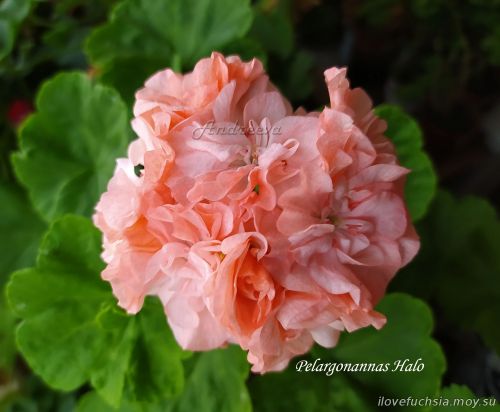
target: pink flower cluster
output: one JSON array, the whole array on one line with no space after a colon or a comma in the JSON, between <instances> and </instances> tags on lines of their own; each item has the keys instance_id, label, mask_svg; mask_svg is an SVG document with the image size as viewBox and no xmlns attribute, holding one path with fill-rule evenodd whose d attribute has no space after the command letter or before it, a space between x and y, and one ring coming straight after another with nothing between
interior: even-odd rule
<instances>
[{"instance_id":1,"label":"pink flower cluster","mask_svg":"<svg viewBox=\"0 0 500 412\"><path fill-rule=\"evenodd\" d=\"M350 89L345 69L330 68L325 74L331 104L320 113L293 112L290 104L273 86L259 61L243 62L236 56L225 57L217 53L200 61L190 74L180 75L168 69L153 75L137 93L132 125L139 138L130 144L127 159L118 159L114 175L96 207L94 221L104 234L104 259L108 265L101 276L111 284L120 306L132 314L139 311L147 294L160 297L169 323L181 347L201 352L235 342L247 351L255 373L284 369L292 357L307 352L315 342L326 347L334 347L342 330L352 331L370 325L380 329L385 323L384 316L372 310L397 270L414 258L420 244L402 198L406 169L398 165L391 142L384 136L385 123L374 115L369 97L361 89Z\"/></svg>"}]
</instances>

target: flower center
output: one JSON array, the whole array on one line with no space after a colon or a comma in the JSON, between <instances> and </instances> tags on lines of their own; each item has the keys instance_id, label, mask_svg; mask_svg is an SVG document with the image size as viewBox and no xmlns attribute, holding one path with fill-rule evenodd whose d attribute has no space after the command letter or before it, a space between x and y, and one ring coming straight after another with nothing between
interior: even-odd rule
<instances>
[{"instance_id":1,"label":"flower center","mask_svg":"<svg viewBox=\"0 0 500 412\"><path fill-rule=\"evenodd\" d=\"M327 216L327 219L332 225L337 226L340 224L341 220L338 216L332 214L332 215Z\"/></svg>"}]
</instances>

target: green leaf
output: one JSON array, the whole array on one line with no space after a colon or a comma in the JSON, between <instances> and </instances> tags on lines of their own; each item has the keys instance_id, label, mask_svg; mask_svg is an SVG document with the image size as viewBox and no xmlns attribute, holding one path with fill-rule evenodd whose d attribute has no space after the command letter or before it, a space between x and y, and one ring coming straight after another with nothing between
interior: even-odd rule
<instances>
[{"instance_id":1,"label":"green leaf","mask_svg":"<svg viewBox=\"0 0 500 412\"><path fill-rule=\"evenodd\" d=\"M280 88L289 99L293 101L299 101L308 97L311 93L313 89L313 77L311 73L314 63L312 55L303 50L299 50L291 55L287 62L287 69L286 73L279 73L280 80L277 83Z\"/></svg>"},{"instance_id":2,"label":"green leaf","mask_svg":"<svg viewBox=\"0 0 500 412\"><path fill-rule=\"evenodd\" d=\"M94 206L112 174L115 165L114 159L124 154L130 134L126 107L114 90L92 82L88 76L82 73L64 73L56 76L43 85L37 96L37 112L28 118L20 132L20 151L14 154L13 161L16 175L25 186L35 207L47 221L67 213L75 213L88 216L92 213Z\"/></svg>"},{"instance_id":3,"label":"green leaf","mask_svg":"<svg viewBox=\"0 0 500 412\"><path fill-rule=\"evenodd\" d=\"M7 288L7 294L11 309L23 319L17 330L16 336L19 349L32 369L53 388L66 391L74 390L89 380L99 394L113 406L119 406L125 396L133 400L146 400L161 399L176 395L182 389L183 373L181 359L185 356L176 343L166 323L161 306L158 302L148 301L140 314L132 318L116 308L113 297L107 285L99 276L103 266L99 256L101 245L100 234L86 218L68 215L54 222L44 239L40 248L36 267L15 272ZM142 392L136 391L139 386Z\"/></svg>"},{"instance_id":4,"label":"green leaf","mask_svg":"<svg viewBox=\"0 0 500 412\"><path fill-rule=\"evenodd\" d=\"M403 294L393 294L385 296L376 309L385 314L388 320L383 329L379 331L372 328L366 328L350 334L346 333L342 335L336 348L332 349L314 347L311 353L312 357L304 356L296 360L285 372L256 377L250 381L250 388L256 412L268 412L297 410L325 412L329 411L340 412L376 411L380 395L388 397L433 397L438 395L442 376L445 369L445 359L439 346L431 337L433 322L430 309L424 302ZM356 364L387 364L388 372L336 371L318 370L321 364L332 363L345 365L350 364L354 370ZM413 362L420 358L425 365L421 372L408 372L392 371L395 361L408 359ZM318 368L315 372L296 368L303 359L312 363L317 360Z\"/></svg>"},{"instance_id":5,"label":"green leaf","mask_svg":"<svg viewBox=\"0 0 500 412\"><path fill-rule=\"evenodd\" d=\"M11 51L13 47L18 28L21 23L28 15L30 11L32 0L3 0L0 6L0 60L6 57Z\"/></svg>"},{"instance_id":6,"label":"green leaf","mask_svg":"<svg viewBox=\"0 0 500 412\"><path fill-rule=\"evenodd\" d=\"M267 56L266 52L261 44L257 41L253 39L248 37L244 37L233 41L224 46L220 51L225 55L236 55L240 56L242 60L247 61L251 60L255 58L259 59L263 64L265 68L267 64Z\"/></svg>"},{"instance_id":7,"label":"green leaf","mask_svg":"<svg viewBox=\"0 0 500 412\"><path fill-rule=\"evenodd\" d=\"M13 270L33 265L42 233L45 229L45 223L35 214L21 189L11 185L1 185L0 190L0 204L2 204L2 213L0 217L0 243L2 247L2 257L0 264L0 368L9 372L12 368L16 354L16 350L14 338L15 320L5 302L4 297L4 285Z\"/></svg>"},{"instance_id":8,"label":"green leaf","mask_svg":"<svg viewBox=\"0 0 500 412\"><path fill-rule=\"evenodd\" d=\"M286 0L285 1L271 2L272 6L268 7L269 1L261 1L255 8L255 15L253 23L248 36L258 41L266 51L273 53L280 57L285 58L289 56L293 49L294 43L294 36L291 15L292 11L290 1Z\"/></svg>"},{"instance_id":9,"label":"green leaf","mask_svg":"<svg viewBox=\"0 0 500 412\"><path fill-rule=\"evenodd\" d=\"M500 221L493 206L483 199L471 196L458 200L445 191L439 191L428 214L419 227L422 243L422 248L417 259L398 275L394 287L404 290L413 291L428 299L433 299L437 301L447 317L462 327L479 332L488 345L500 353L500 332L497 325L500 314Z\"/></svg>"},{"instance_id":10,"label":"green leaf","mask_svg":"<svg viewBox=\"0 0 500 412\"><path fill-rule=\"evenodd\" d=\"M377 310L387 316L387 323L379 332L372 328L366 328L351 334L343 334L337 347L331 351L331 355L322 349L320 353L329 356L339 362L348 363L364 362L373 363L388 363L391 371L386 373L369 372L365 373L355 373L350 376L363 385L371 388L380 395L389 394L395 397L402 397L411 395L417 397L434 396L438 394L442 376L445 370L445 359L439 344L431 338L433 326L433 319L431 310L424 302L405 294L389 294L377 305ZM425 367L421 372L392 371L396 361L406 359L415 364L420 358Z\"/></svg>"},{"instance_id":11,"label":"green leaf","mask_svg":"<svg viewBox=\"0 0 500 412\"><path fill-rule=\"evenodd\" d=\"M494 27L488 35L484 36L481 42L481 45L486 54L487 57L490 63L495 66L500 66L500 28L498 27Z\"/></svg>"},{"instance_id":12,"label":"green leaf","mask_svg":"<svg viewBox=\"0 0 500 412\"><path fill-rule=\"evenodd\" d=\"M185 390L180 398L169 405L168 412L189 412L193 411L206 412L251 412L252 408L245 382L249 372L249 365L246 359L246 355L239 347L232 345L225 349L221 349L203 353L194 359L194 364L187 380Z\"/></svg>"},{"instance_id":13,"label":"green leaf","mask_svg":"<svg viewBox=\"0 0 500 412\"><path fill-rule=\"evenodd\" d=\"M17 379L12 382L13 388L11 393L2 393L0 400L0 410L3 412L74 412L76 407L77 393L63 393L51 390L42 381L32 374L23 374L21 379Z\"/></svg>"},{"instance_id":14,"label":"green leaf","mask_svg":"<svg viewBox=\"0 0 500 412\"><path fill-rule=\"evenodd\" d=\"M129 102L131 97L130 89L139 87L151 73L168 66L180 69L175 63L179 58L183 69L189 69L201 58L243 36L249 29L252 19L252 13L249 0L171 0L167 2L160 0L124 0L113 10L109 22L93 31L87 41L86 50L91 61L107 82L116 85Z\"/></svg>"},{"instance_id":15,"label":"green leaf","mask_svg":"<svg viewBox=\"0 0 500 412\"><path fill-rule=\"evenodd\" d=\"M14 186L2 185L0 188L0 203L2 206L2 213L0 217L0 243L2 246L2 258L0 261L0 289L4 283L8 274L17 269L24 267L31 266L34 262L40 239L42 234L45 230L46 226L39 216L33 211L25 195L21 189Z\"/></svg>"},{"instance_id":16,"label":"green leaf","mask_svg":"<svg viewBox=\"0 0 500 412\"><path fill-rule=\"evenodd\" d=\"M14 338L15 322L14 318L5 303L3 295L3 289L0 289L0 365L0 371L4 370L10 372L12 369L14 362L16 353L15 340Z\"/></svg>"},{"instance_id":17,"label":"green leaf","mask_svg":"<svg viewBox=\"0 0 500 412\"><path fill-rule=\"evenodd\" d=\"M261 376L255 377L250 381L249 385L255 412L286 412L295 410L302 411L327 412L376 412L375 403L365 399L361 391L346 376L339 374L330 376L320 375L313 373L298 373L293 366L289 366L285 371L278 373L271 373ZM304 356L303 359L314 360Z\"/></svg>"},{"instance_id":18,"label":"green leaf","mask_svg":"<svg viewBox=\"0 0 500 412\"><path fill-rule=\"evenodd\" d=\"M167 397L169 398L181 392L184 378L183 369L179 359L186 358L189 354L183 352L178 346L173 335L167 327L165 315L159 300L148 301L138 317L138 335L133 353L130 367L128 372L130 399L145 402L150 402ZM114 374L109 378L114 380ZM164 395L159 398L158 394Z\"/></svg>"},{"instance_id":19,"label":"green leaf","mask_svg":"<svg viewBox=\"0 0 500 412\"><path fill-rule=\"evenodd\" d=\"M248 375L249 366L244 353L239 347L231 346L226 349L215 350L198 354L187 361L189 371L184 392L175 399L156 403L146 402L139 403L135 402L124 402L116 412L189 412L193 411L202 412L252 412L249 394L244 383ZM85 395L79 403L78 412L111 412L115 410L105 403L94 391ZM163 365L158 365L159 369Z\"/></svg>"},{"instance_id":20,"label":"green leaf","mask_svg":"<svg viewBox=\"0 0 500 412\"><path fill-rule=\"evenodd\" d=\"M157 71L169 65L169 62L160 60L156 58L145 58L136 56L134 57L119 57L109 62L101 71L99 78L104 84L111 86L118 90L128 107L132 109L135 99L135 94L137 90L143 87L145 80Z\"/></svg>"},{"instance_id":21,"label":"green leaf","mask_svg":"<svg viewBox=\"0 0 500 412\"><path fill-rule=\"evenodd\" d=\"M117 408L113 408L102 399L97 392L89 392L81 398L76 409L76 412L168 412L168 406L165 402L153 403L140 403L124 402Z\"/></svg>"},{"instance_id":22,"label":"green leaf","mask_svg":"<svg viewBox=\"0 0 500 412\"><path fill-rule=\"evenodd\" d=\"M389 105L380 105L375 110L376 114L387 121L388 128L385 134L391 139L395 146L397 155L401 165L411 170L411 172L407 178L405 189L405 198L413 221L417 221L424 216L435 194L437 184L437 180L433 166L430 159L423 149L423 140L421 130L417 122L397 106Z\"/></svg>"}]
</instances>

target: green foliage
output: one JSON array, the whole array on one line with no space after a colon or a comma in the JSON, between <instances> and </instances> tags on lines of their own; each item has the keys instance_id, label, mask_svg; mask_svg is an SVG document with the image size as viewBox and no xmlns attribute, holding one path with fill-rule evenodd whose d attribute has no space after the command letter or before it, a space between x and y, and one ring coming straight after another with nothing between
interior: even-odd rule
<instances>
[{"instance_id":1,"label":"green foliage","mask_svg":"<svg viewBox=\"0 0 500 412\"><path fill-rule=\"evenodd\" d=\"M251 412L252 409L245 382L249 372L249 365L246 359L246 355L238 346L230 346L226 349L211 351L198 355L187 378L185 390L181 397L170 404L167 412L188 412L192 411L209 412L215 411L226 412Z\"/></svg>"},{"instance_id":2,"label":"green foliage","mask_svg":"<svg viewBox=\"0 0 500 412\"><path fill-rule=\"evenodd\" d=\"M46 1L9 0L4 2L6 8L14 10L16 16L20 17L21 13L28 11L24 19L13 25L16 33L16 40L4 58L0 57L0 68L2 97L9 94L9 98L30 98L36 90L38 84L57 70L66 69L86 69L88 65L83 50L83 42L94 25L102 22L107 13L109 8L116 0L68 0ZM5 18L0 18L0 34L8 21L12 27L12 15L10 11Z\"/></svg>"},{"instance_id":3,"label":"green foliage","mask_svg":"<svg viewBox=\"0 0 500 412\"><path fill-rule=\"evenodd\" d=\"M47 221L69 212L89 216L113 172L115 158L124 155L130 135L125 105L114 90L92 82L89 77L81 73L63 73L46 82L37 95L37 113L29 117L22 127L20 134L20 150L12 157L16 175L26 187L34 206Z\"/></svg>"},{"instance_id":4,"label":"green foliage","mask_svg":"<svg viewBox=\"0 0 500 412\"><path fill-rule=\"evenodd\" d=\"M254 54L267 64L267 68L272 79L281 91L292 103L299 105L310 96L313 89L313 82L312 69L314 65L313 54L303 49L296 47L293 16L294 1L286 0L259 0L254 6L254 17L252 27L244 40L253 42L260 47L265 54Z\"/></svg>"},{"instance_id":5,"label":"green foliage","mask_svg":"<svg viewBox=\"0 0 500 412\"><path fill-rule=\"evenodd\" d=\"M249 386L255 412L286 412L295 410L321 412L354 412L361 411L372 412L376 410L374 401L366 399L360 387L356 386L345 374L335 374L328 377L321 373L299 373L294 370L292 364L288 369L281 373L271 373L254 379L249 382ZM306 358L311 362L315 359Z\"/></svg>"},{"instance_id":6,"label":"green foliage","mask_svg":"<svg viewBox=\"0 0 500 412\"><path fill-rule=\"evenodd\" d=\"M14 364L16 353L16 349L14 335L15 321L5 302L3 292L0 296L0 349L1 347L0 356L0 371L3 370L9 372L11 371Z\"/></svg>"},{"instance_id":7,"label":"green foliage","mask_svg":"<svg viewBox=\"0 0 500 412\"><path fill-rule=\"evenodd\" d=\"M252 412L250 400L245 384L249 369L244 353L237 346L231 346L226 349L221 349L199 354L188 360L186 383L186 387L183 393L174 399L155 404L147 403L133 403L127 402L121 405L118 412L189 412L193 411L202 412ZM77 412L109 412L114 411L94 391L82 397Z\"/></svg>"},{"instance_id":8,"label":"green foliage","mask_svg":"<svg viewBox=\"0 0 500 412\"><path fill-rule=\"evenodd\" d=\"M66 216L54 222L41 244L36 267L15 272L7 288L10 306L17 316L23 319L16 333L18 347L32 369L54 388L67 391L75 389L89 381L104 399L112 405L119 406L123 396L133 400L150 401L175 395L182 389L183 375L181 360L185 355L178 347L166 324L160 305L156 302L148 302L139 316L131 317L116 309L114 299L107 286L98 276L104 265L99 256L101 245L100 234L86 218L75 216Z\"/></svg>"},{"instance_id":9,"label":"green foliage","mask_svg":"<svg viewBox=\"0 0 500 412\"><path fill-rule=\"evenodd\" d=\"M308 97L311 93L313 89L312 73L312 69L314 66L314 60L311 54L303 50L299 50L291 55L286 61L287 72L282 77L278 84L285 95L292 101L300 101Z\"/></svg>"},{"instance_id":10,"label":"green foliage","mask_svg":"<svg viewBox=\"0 0 500 412\"><path fill-rule=\"evenodd\" d=\"M49 390L38 377L32 375L27 377L20 383L17 381L12 381L13 389L6 397L4 393L0 398L0 410L3 412L74 412L76 405L76 399L77 395L73 393L66 394Z\"/></svg>"},{"instance_id":11,"label":"green foliage","mask_svg":"<svg viewBox=\"0 0 500 412\"><path fill-rule=\"evenodd\" d=\"M430 159L423 149L423 139L421 130L417 122L397 106L389 105L381 105L376 108L376 114L387 121L388 128L385 134L391 139L395 146L397 155L401 165L411 170L405 186L405 197L407 205L413 220L417 221L424 216L435 193L437 185L437 180L432 163Z\"/></svg>"},{"instance_id":12,"label":"green foliage","mask_svg":"<svg viewBox=\"0 0 500 412\"><path fill-rule=\"evenodd\" d=\"M291 18L291 12L290 1L287 0L274 3L265 0L261 0L254 8L255 17L251 29L249 33L249 37L254 38L264 47L267 52L274 53L283 58L288 57L293 50L294 42L294 36ZM270 8L268 3L272 3Z\"/></svg>"},{"instance_id":13,"label":"green foliage","mask_svg":"<svg viewBox=\"0 0 500 412\"><path fill-rule=\"evenodd\" d=\"M445 359L440 347L431 337L433 326L433 319L431 309L422 301L403 294L393 294L385 296L376 309L387 316L387 325L380 331L366 328L351 334L344 334L337 348L332 351L331 357L341 362L358 362L362 353L364 361L376 363L391 363L399 359L404 360L408 358L411 362L415 362L419 357L426 366L422 372L412 374L407 372L377 373L355 374L352 378L367 386L374 388L381 394L389 394L402 397L410 395L417 396L430 396L437 395L440 387L441 377L445 370Z\"/></svg>"},{"instance_id":14,"label":"green foliage","mask_svg":"<svg viewBox=\"0 0 500 412\"><path fill-rule=\"evenodd\" d=\"M490 347L500 353L500 332L493 326L500 317L500 291L497 285L500 278L500 222L493 207L486 200L475 197L468 197L458 200L448 193L440 190L426 218L418 228L422 239L422 249L414 262L396 278L395 288L401 289L418 293L426 299L436 299L445 312L447 317L463 327L479 332Z\"/></svg>"},{"instance_id":15,"label":"green foliage","mask_svg":"<svg viewBox=\"0 0 500 412\"><path fill-rule=\"evenodd\" d=\"M90 392L81 397L76 411L79 412L165 412L166 410L164 404L135 403L125 402L117 408L113 408L108 404L95 392Z\"/></svg>"},{"instance_id":16,"label":"green foliage","mask_svg":"<svg viewBox=\"0 0 500 412\"><path fill-rule=\"evenodd\" d=\"M1 60L10 53L14 45L15 38L20 24L28 15L30 11L32 0L3 0L0 6L0 60Z\"/></svg>"},{"instance_id":17,"label":"green foliage","mask_svg":"<svg viewBox=\"0 0 500 412\"><path fill-rule=\"evenodd\" d=\"M500 32L498 24L500 17L500 3L495 0L471 0L449 1L419 0L373 0L360 3L359 7L354 8L357 18L370 27L368 31L376 36L390 35L393 41L381 48L388 50L390 48L396 53L389 58L394 92L398 99L413 106L417 103L427 106L431 105L439 112L448 110L455 104L470 104L470 95L463 92L469 87L474 90L478 84L483 84L491 69L489 65L497 67L500 63ZM491 76L493 83L495 75Z\"/></svg>"},{"instance_id":18,"label":"green foliage","mask_svg":"<svg viewBox=\"0 0 500 412\"><path fill-rule=\"evenodd\" d=\"M244 37L235 40L229 43L222 48L221 52L225 55L239 55L242 59L247 61L252 59L257 58L262 61L264 67L268 61L268 57L262 45L257 41L249 37Z\"/></svg>"},{"instance_id":19,"label":"green foliage","mask_svg":"<svg viewBox=\"0 0 500 412\"><path fill-rule=\"evenodd\" d=\"M36 215L23 192L17 187L5 184L0 187L0 203L2 207L2 216L0 220L0 245L2 245L2 257L0 261L0 370L11 371L15 360L16 352L14 337L15 320L5 302L4 295L4 284L7 280L7 276L14 270L33 265L41 236L46 227L45 223Z\"/></svg>"},{"instance_id":20,"label":"green foliage","mask_svg":"<svg viewBox=\"0 0 500 412\"><path fill-rule=\"evenodd\" d=\"M380 395L391 397L430 397L438 395L442 376L445 369L445 358L439 346L431 337L433 325L432 313L424 302L404 294L390 294L385 297L376 309L387 316L387 324L380 332L369 327L350 334L343 334L337 347L331 350L318 347L313 348L312 354L320 362L351 364L364 363L389 364L387 372L334 372L330 378L323 372L294 372L292 364L284 374L271 374L257 378L250 382L252 398L256 406L255 411L288 411L295 405L298 410L331 411L345 411L374 410ZM394 362L400 359L415 363L419 357L426 367L420 372L390 371L395 367Z\"/></svg>"},{"instance_id":21,"label":"green foliage","mask_svg":"<svg viewBox=\"0 0 500 412\"><path fill-rule=\"evenodd\" d=\"M6 280L6 276L14 270L24 267L31 266L34 262L41 236L45 230L46 225L33 210L22 190L12 185L2 185L0 188L0 203L2 206L2 217L0 220L0 242L3 256L0 262L0 290Z\"/></svg>"},{"instance_id":22,"label":"green foliage","mask_svg":"<svg viewBox=\"0 0 500 412\"><path fill-rule=\"evenodd\" d=\"M179 69L192 67L197 60L241 37L248 31L252 21L252 13L248 0L174 0L166 2L161 0L124 0L114 9L109 22L91 33L87 43L87 52L93 65L98 68L104 80L117 87L125 98L129 101L132 91L140 87L146 77L155 71L169 66Z\"/></svg>"},{"instance_id":23,"label":"green foliage","mask_svg":"<svg viewBox=\"0 0 500 412\"><path fill-rule=\"evenodd\" d=\"M500 28L497 26L489 35L485 37L482 43L483 48L489 57L491 63L495 65L500 66Z\"/></svg>"}]
</instances>

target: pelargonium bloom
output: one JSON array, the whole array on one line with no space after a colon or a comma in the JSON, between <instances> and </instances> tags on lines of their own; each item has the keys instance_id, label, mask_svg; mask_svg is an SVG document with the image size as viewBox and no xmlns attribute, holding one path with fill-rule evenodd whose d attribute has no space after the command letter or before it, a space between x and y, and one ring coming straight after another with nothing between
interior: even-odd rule
<instances>
[{"instance_id":1,"label":"pelargonium bloom","mask_svg":"<svg viewBox=\"0 0 500 412\"><path fill-rule=\"evenodd\" d=\"M384 135L385 123L374 115L370 99L361 89L350 89L345 69L331 68L324 73L331 103L320 113L295 111L269 80L258 60L247 62L215 53L200 61L190 74L180 75L168 69L152 76L137 94L132 125L139 138L130 144L127 159L118 159L114 175L96 207L94 221L104 234L103 258L108 265L101 276L111 284L120 306L131 314L139 312L147 295L159 296L176 339L184 349L203 351L234 343L246 350L254 373L285 369L291 358L309 351L314 342L326 347L336 346L339 334L371 325L379 329L385 322L384 316L373 309L396 272L416 255L420 244L403 200L404 180L409 171L399 165L391 143Z\"/></svg>"}]
</instances>

